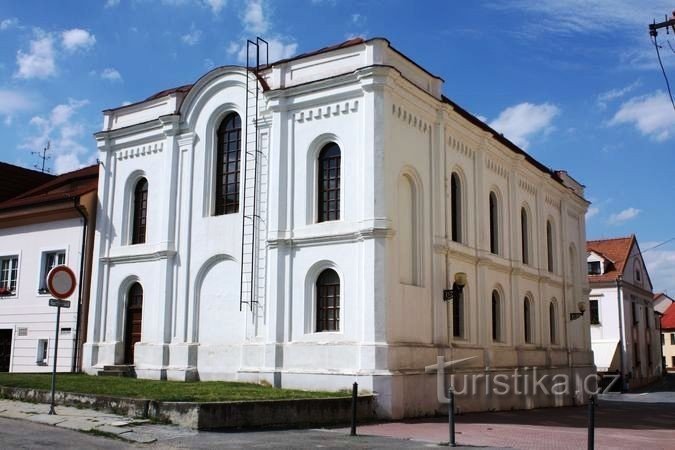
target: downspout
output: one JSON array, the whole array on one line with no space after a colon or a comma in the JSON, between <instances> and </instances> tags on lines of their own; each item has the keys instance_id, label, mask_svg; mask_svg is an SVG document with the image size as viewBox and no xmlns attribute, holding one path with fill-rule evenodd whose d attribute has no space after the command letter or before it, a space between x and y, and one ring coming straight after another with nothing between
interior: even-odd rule
<instances>
[{"instance_id":1,"label":"downspout","mask_svg":"<svg viewBox=\"0 0 675 450\"><path fill-rule=\"evenodd\" d=\"M619 370L621 377L621 391L625 393L626 389L627 380L625 378L624 362L625 354L625 341L624 318L622 301L621 290L622 277L623 276L619 275L616 280L617 296L618 302L619 324L620 338L619 345L619 349L620 363Z\"/></svg>"},{"instance_id":2,"label":"downspout","mask_svg":"<svg viewBox=\"0 0 675 450\"><path fill-rule=\"evenodd\" d=\"M78 299L76 319L76 330L74 340L74 348L71 372L75 373L78 369L79 349L80 345L79 344L81 332L81 308L83 300L83 292L84 274L86 258L85 254L86 246L86 240L88 228L88 216L82 211L82 207L79 202L79 197L73 197L74 209L80 214L83 219L81 253L80 264L78 290Z\"/></svg>"}]
</instances>

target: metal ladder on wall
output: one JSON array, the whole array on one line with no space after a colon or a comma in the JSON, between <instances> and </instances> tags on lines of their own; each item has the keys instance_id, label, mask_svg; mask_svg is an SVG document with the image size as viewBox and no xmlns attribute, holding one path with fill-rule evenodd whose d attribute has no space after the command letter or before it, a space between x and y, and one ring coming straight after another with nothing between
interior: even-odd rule
<instances>
[{"instance_id":1,"label":"metal ladder on wall","mask_svg":"<svg viewBox=\"0 0 675 450\"><path fill-rule=\"evenodd\" d=\"M261 219L259 211L259 181L260 173L259 166L263 155L260 146L260 137L258 132L260 89L258 79L258 75L261 65L261 49L265 50L265 67L268 63L268 42L258 36L255 41L247 40L246 47L246 84L245 123L246 135L244 141L243 164L243 190L241 252L240 310L247 304L252 312L258 303L259 296L260 276L264 277L264 267L261 267L259 252L261 247L259 234ZM251 65L251 60L254 55L256 64Z\"/></svg>"}]
</instances>

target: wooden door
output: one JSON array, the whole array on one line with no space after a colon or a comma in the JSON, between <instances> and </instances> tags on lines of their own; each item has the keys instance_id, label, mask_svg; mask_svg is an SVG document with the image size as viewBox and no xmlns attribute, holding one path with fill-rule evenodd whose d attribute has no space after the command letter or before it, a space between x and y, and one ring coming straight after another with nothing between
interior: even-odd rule
<instances>
[{"instance_id":1,"label":"wooden door","mask_svg":"<svg viewBox=\"0 0 675 450\"><path fill-rule=\"evenodd\" d=\"M13 332L12 330L0 330L0 372L9 372L11 357L12 338Z\"/></svg>"},{"instance_id":2,"label":"wooden door","mask_svg":"<svg viewBox=\"0 0 675 450\"><path fill-rule=\"evenodd\" d=\"M125 326L125 364L134 364L134 345L141 340L142 318L143 290L139 283L134 283L129 290L127 302L127 306Z\"/></svg>"}]
</instances>

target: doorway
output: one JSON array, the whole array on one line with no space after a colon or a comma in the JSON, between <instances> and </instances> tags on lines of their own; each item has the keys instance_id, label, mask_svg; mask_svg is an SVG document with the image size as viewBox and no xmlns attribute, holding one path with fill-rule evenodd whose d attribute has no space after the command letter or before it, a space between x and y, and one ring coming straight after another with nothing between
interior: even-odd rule
<instances>
[{"instance_id":1,"label":"doorway","mask_svg":"<svg viewBox=\"0 0 675 450\"><path fill-rule=\"evenodd\" d=\"M142 318L143 294L143 289L141 285L136 282L129 289L127 299L127 305L125 327L125 351L124 364L134 365L134 345L141 340Z\"/></svg>"},{"instance_id":2,"label":"doorway","mask_svg":"<svg viewBox=\"0 0 675 450\"><path fill-rule=\"evenodd\" d=\"M0 372L9 372L11 360L11 354L12 340L13 330L9 329L0 330Z\"/></svg>"}]
</instances>

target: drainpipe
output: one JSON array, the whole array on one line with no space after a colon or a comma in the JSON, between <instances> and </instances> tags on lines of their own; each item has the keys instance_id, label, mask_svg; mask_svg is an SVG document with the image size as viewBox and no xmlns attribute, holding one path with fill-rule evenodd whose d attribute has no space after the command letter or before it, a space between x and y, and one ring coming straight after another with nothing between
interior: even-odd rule
<instances>
[{"instance_id":1,"label":"drainpipe","mask_svg":"<svg viewBox=\"0 0 675 450\"><path fill-rule=\"evenodd\" d=\"M86 242L88 227L88 218L79 202L79 197L73 197L74 209L80 214L83 219L81 253L79 277L78 290L78 299L76 319L76 328L74 340L74 348L71 372L77 372L79 366L78 362L79 356L79 344L81 333L81 307L83 300L83 293L84 273L86 258L85 252L86 248Z\"/></svg>"},{"instance_id":2,"label":"drainpipe","mask_svg":"<svg viewBox=\"0 0 675 450\"><path fill-rule=\"evenodd\" d=\"M621 288L622 286L622 277L620 274L616 280L619 320L620 342L619 340L620 350L619 354L620 358L620 365L619 369L621 377L621 389L624 393L627 389L627 381L625 377L625 370L624 366L626 349L625 346L626 341L625 340L624 319Z\"/></svg>"}]
</instances>

